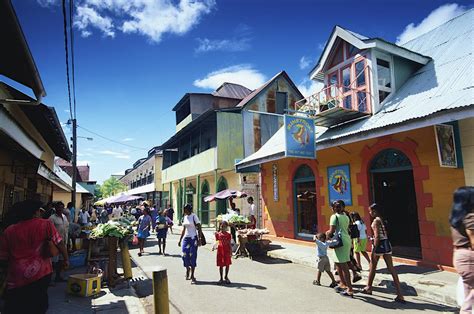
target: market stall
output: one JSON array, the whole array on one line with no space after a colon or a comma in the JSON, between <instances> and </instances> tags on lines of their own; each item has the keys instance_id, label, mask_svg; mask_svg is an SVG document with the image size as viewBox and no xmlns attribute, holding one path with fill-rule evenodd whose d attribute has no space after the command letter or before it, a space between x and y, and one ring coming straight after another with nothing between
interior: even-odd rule
<instances>
[{"instance_id":1,"label":"market stall","mask_svg":"<svg viewBox=\"0 0 474 314\"><path fill-rule=\"evenodd\" d=\"M269 233L269 229L242 229L237 231L238 246L234 257L243 257L247 256L252 259L256 256L265 255L268 249L271 242L270 240L263 239L262 236Z\"/></svg>"}]
</instances>

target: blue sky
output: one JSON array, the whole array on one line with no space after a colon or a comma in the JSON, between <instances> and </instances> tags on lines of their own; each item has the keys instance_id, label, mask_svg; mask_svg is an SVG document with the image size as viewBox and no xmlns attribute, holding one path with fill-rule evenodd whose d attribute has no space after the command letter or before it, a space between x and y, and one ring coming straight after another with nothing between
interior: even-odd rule
<instances>
[{"instance_id":1,"label":"blue sky","mask_svg":"<svg viewBox=\"0 0 474 314\"><path fill-rule=\"evenodd\" d=\"M308 80L308 72L317 60L333 27L337 24L369 37L380 37L392 42L405 41L424 32L472 7L471 1L446 2L437 0L399 1L379 1L241 0L76 0L76 13L74 26L77 112L78 125L115 141L113 142L79 128L78 136L93 137L93 141L78 139L78 159L81 164L88 163L91 168L91 179L103 181L112 174L122 172L147 153L148 149L161 144L175 132L175 115L171 110L185 92L210 92L224 81L233 81L254 89L281 70L285 70L304 94L312 93L314 86ZM69 116L67 95L62 14L60 0L12 0L47 92L44 103L55 107L61 122L66 122ZM70 129L65 126L64 131L70 138Z\"/></svg>"}]
</instances>

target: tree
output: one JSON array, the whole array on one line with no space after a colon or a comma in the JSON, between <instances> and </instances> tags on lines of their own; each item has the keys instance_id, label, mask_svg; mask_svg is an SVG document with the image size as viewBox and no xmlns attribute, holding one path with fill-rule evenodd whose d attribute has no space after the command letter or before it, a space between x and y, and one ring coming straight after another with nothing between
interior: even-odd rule
<instances>
[{"instance_id":1,"label":"tree","mask_svg":"<svg viewBox=\"0 0 474 314\"><path fill-rule=\"evenodd\" d=\"M100 188L100 192L101 192L103 197L108 197L116 194L123 191L127 190L127 187L121 182L117 179L113 177L110 177L110 178L104 181Z\"/></svg>"},{"instance_id":2,"label":"tree","mask_svg":"<svg viewBox=\"0 0 474 314\"><path fill-rule=\"evenodd\" d=\"M96 184L95 186L94 193L94 197L96 201L102 198L101 186L100 184Z\"/></svg>"}]
</instances>

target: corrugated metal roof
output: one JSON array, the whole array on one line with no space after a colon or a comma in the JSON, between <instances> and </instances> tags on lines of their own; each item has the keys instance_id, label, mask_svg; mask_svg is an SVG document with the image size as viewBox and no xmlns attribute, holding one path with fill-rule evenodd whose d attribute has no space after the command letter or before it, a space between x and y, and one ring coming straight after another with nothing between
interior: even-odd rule
<instances>
[{"instance_id":1,"label":"corrugated metal roof","mask_svg":"<svg viewBox=\"0 0 474 314\"><path fill-rule=\"evenodd\" d=\"M472 9L435 29L401 46L424 55L430 56L432 60L409 78L404 85L393 94L387 101L379 112L368 118L337 127L328 129L316 142L321 142L333 140L362 132L402 123L410 120L419 119L438 112L463 107L472 106L474 102L474 63L473 50L474 10Z\"/></svg>"},{"instance_id":2,"label":"corrugated metal roof","mask_svg":"<svg viewBox=\"0 0 474 314\"><path fill-rule=\"evenodd\" d=\"M227 82L225 83L224 83L212 93L215 96L230 98L238 99L242 99L244 98L252 92L251 90L241 85L233 83L229 83Z\"/></svg>"}]
</instances>

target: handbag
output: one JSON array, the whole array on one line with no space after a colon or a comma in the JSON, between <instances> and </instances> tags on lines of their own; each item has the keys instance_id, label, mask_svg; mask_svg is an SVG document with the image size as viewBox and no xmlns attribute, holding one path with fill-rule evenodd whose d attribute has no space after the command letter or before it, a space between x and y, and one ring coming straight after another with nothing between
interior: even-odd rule
<instances>
[{"instance_id":1,"label":"handbag","mask_svg":"<svg viewBox=\"0 0 474 314\"><path fill-rule=\"evenodd\" d=\"M341 235L341 231L337 231L338 223L338 219L336 215L336 230L334 233L333 237L328 240L327 241L328 246L333 249L338 248L343 246L342 236Z\"/></svg>"},{"instance_id":2,"label":"handbag","mask_svg":"<svg viewBox=\"0 0 474 314\"><path fill-rule=\"evenodd\" d=\"M384 254L390 254L392 251L392 247L390 242L388 239L387 234L384 223L380 219L380 222L383 234L386 238L387 239L380 240L378 245L374 248L375 253L383 255Z\"/></svg>"},{"instance_id":3,"label":"handbag","mask_svg":"<svg viewBox=\"0 0 474 314\"><path fill-rule=\"evenodd\" d=\"M360 236L360 232L357 225L355 224L350 224L349 227L349 234L351 238L352 239L359 238Z\"/></svg>"},{"instance_id":4,"label":"handbag","mask_svg":"<svg viewBox=\"0 0 474 314\"><path fill-rule=\"evenodd\" d=\"M207 243L204 235L201 228L197 228L197 225L194 219L194 215L193 218L193 222L198 232L199 242L201 246L205 246Z\"/></svg>"},{"instance_id":5,"label":"handbag","mask_svg":"<svg viewBox=\"0 0 474 314\"><path fill-rule=\"evenodd\" d=\"M50 221L49 223L49 227L47 237L43 243L42 246L41 251L41 255L45 258L51 258L56 256L59 255L59 250L56 245L52 240L52 226Z\"/></svg>"}]
</instances>

